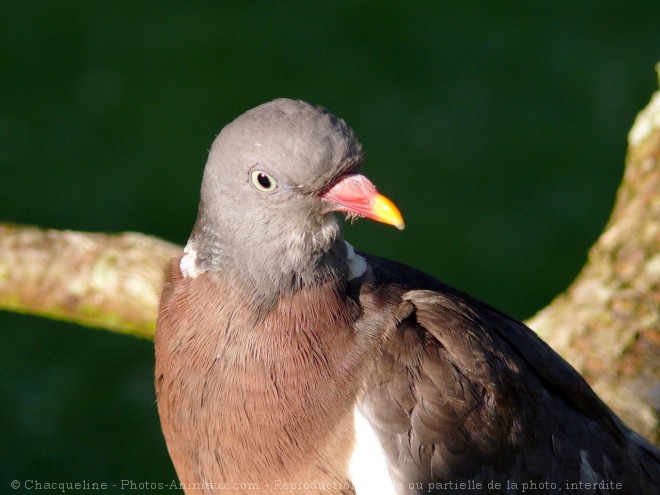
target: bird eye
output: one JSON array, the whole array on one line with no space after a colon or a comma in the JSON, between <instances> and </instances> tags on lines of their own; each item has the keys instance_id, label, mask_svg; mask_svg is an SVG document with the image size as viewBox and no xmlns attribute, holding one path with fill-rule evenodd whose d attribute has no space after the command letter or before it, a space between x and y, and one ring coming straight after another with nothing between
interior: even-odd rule
<instances>
[{"instance_id":1,"label":"bird eye","mask_svg":"<svg viewBox=\"0 0 660 495\"><path fill-rule=\"evenodd\" d=\"M262 171L256 170L251 173L251 179L254 186L259 190L263 192L270 192L274 191L277 187L277 182L268 174Z\"/></svg>"}]
</instances>

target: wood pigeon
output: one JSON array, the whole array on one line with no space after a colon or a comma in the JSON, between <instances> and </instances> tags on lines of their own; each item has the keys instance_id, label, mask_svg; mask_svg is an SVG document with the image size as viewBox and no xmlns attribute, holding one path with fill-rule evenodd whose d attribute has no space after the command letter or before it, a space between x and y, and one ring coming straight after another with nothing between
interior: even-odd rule
<instances>
[{"instance_id":1,"label":"wood pigeon","mask_svg":"<svg viewBox=\"0 0 660 495\"><path fill-rule=\"evenodd\" d=\"M414 268L355 250L344 239L336 212L365 217L403 228L401 213L359 170L363 161L362 147L347 124L321 107L290 99L278 99L249 110L224 128L213 143L204 173L197 221L182 256L173 261L161 298L155 345L155 383L162 430L182 488L188 493L367 494L660 494L660 451L629 429L593 392L581 376L524 324Z\"/></svg>"}]
</instances>

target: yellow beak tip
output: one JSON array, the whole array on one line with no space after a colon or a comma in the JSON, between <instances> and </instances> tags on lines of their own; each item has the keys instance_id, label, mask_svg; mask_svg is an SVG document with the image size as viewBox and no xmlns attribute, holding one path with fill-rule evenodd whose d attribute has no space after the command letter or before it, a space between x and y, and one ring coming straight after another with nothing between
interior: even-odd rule
<instances>
[{"instance_id":1,"label":"yellow beak tip","mask_svg":"<svg viewBox=\"0 0 660 495\"><path fill-rule=\"evenodd\" d=\"M373 207L374 219L395 226L398 230L403 230L405 226L402 215L392 201L382 195L378 194L374 201Z\"/></svg>"}]
</instances>

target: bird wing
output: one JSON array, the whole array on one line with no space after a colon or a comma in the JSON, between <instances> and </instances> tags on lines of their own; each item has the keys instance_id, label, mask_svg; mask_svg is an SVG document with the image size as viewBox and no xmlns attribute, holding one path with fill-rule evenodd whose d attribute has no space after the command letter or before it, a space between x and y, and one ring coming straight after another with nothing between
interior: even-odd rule
<instances>
[{"instance_id":1,"label":"bird wing","mask_svg":"<svg viewBox=\"0 0 660 495\"><path fill-rule=\"evenodd\" d=\"M375 287L390 286L398 288L399 301L391 300L389 304L410 304L410 311L382 345L382 353L367 381L359 406L380 439L389 461L390 473L404 493L450 493L459 486L451 483L473 483L472 487L464 484L463 489L491 489L504 492L511 483L555 483L555 489L535 493L556 493L556 486L581 492L578 486L565 483L620 482L631 493L654 493L660 478L660 457L657 449L629 430L596 395L577 372L524 324L416 270L397 263L362 254L371 268Z\"/></svg>"}]
</instances>

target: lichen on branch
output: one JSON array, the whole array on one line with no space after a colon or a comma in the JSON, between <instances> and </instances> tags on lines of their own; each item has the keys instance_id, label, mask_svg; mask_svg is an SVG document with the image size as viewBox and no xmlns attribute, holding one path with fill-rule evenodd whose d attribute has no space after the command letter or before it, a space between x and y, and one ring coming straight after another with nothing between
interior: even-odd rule
<instances>
[{"instance_id":1,"label":"lichen on branch","mask_svg":"<svg viewBox=\"0 0 660 495\"><path fill-rule=\"evenodd\" d=\"M160 289L164 281L167 261L181 251L179 247L156 238L136 233L108 234L61 231L3 223L0 227L0 309L44 316L148 338L153 338Z\"/></svg>"}]
</instances>

